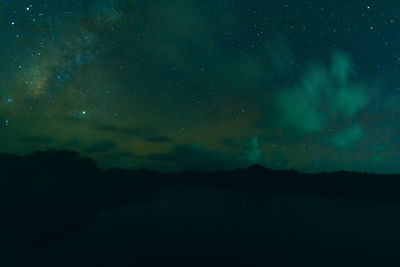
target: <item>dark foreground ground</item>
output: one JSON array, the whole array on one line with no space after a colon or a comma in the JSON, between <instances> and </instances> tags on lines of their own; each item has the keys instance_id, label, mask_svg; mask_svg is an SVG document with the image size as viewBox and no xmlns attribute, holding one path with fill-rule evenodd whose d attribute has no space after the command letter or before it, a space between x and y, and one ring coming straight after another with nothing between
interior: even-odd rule
<instances>
[{"instance_id":1,"label":"dark foreground ground","mask_svg":"<svg viewBox=\"0 0 400 267\"><path fill-rule=\"evenodd\" d=\"M38 266L42 267L59 266L400 266L400 176L379 176L351 173L338 173L315 175L306 175L291 171L278 172L254 166L247 169L228 172L165 174L147 171L99 170L91 160L82 158L72 152L39 152L28 156L0 155L0 266Z\"/></svg>"}]
</instances>

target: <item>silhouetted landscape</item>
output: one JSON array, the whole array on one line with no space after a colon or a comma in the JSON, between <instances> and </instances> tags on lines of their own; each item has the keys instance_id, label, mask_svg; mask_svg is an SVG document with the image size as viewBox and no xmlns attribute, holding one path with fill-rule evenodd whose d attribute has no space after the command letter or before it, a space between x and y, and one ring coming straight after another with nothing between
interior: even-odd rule
<instances>
[{"instance_id":1,"label":"silhouetted landscape","mask_svg":"<svg viewBox=\"0 0 400 267\"><path fill-rule=\"evenodd\" d=\"M224 266L263 267L300 266L309 267L400 266L400 74L400 1L320 0L58 0L0 0L0 156L0 267L157 267Z\"/></svg>"},{"instance_id":2,"label":"silhouetted landscape","mask_svg":"<svg viewBox=\"0 0 400 267\"><path fill-rule=\"evenodd\" d=\"M400 183L399 176L340 172L317 174L304 174L293 171L274 171L257 165L231 171L166 173L144 170L102 169L91 159L70 151L42 151L23 156L0 154L0 266L283 266L291 266L299 264L303 266L376 266L384 261L392 262L399 248L398 239L400 232Z\"/></svg>"}]
</instances>

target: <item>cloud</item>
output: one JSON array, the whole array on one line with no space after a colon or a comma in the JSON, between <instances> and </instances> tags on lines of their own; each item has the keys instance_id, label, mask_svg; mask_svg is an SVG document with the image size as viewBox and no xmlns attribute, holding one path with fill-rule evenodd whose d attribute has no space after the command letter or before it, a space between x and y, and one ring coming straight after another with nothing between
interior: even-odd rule
<instances>
[{"instance_id":1,"label":"cloud","mask_svg":"<svg viewBox=\"0 0 400 267\"><path fill-rule=\"evenodd\" d=\"M325 139L325 143L338 147L342 147L342 148L350 146L353 143L362 139L364 135L364 131L362 129L359 125L355 125L355 126L350 127L341 131L336 134Z\"/></svg>"},{"instance_id":2,"label":"cloud","mask_svg":"<svg viewBox=\"0 0 400 267\"><path fill-rule=\"evenodd\" d=\"M344 52L335 51L332 58L331 73L331 77L336 80L343 84L345 84L348 80L348 76L352 69L352 64L349 58Z\"/></svg>"},{"instance_id":3,"label":"cloud","mask_svg":"<svg viewBox=\"0 0 400 267\"><path fill-rule=\"evenodd\" d=\"M90 153L98 153L107 152L116 148L117 148L117 145L115 141L111 140L101 140L91 146L87 149L86 148L85 152Z\"/></svg>"},{"instance_id":4,"label":"cloud","mask_svg":"<svg viewBox=\"0 0 400 267\"><path fill-rule=\"evenodd\" d=\"M257 137L251 137L253 138L244 141L242 145L242 156L244 160L244 161L248 163L248 165L253 164L257 164L255 163L262 164L264 161L263 152L260 147L259 142Z\"/></svg>"},{"instance_id":5,"label":"cloud","mask_svg":"<svg viewBox=\"0 0 400 267\"><path fill-rule=\"evenodd\" d=\"M54 140L51 136L43 135L32 136L30 135L21 135L19 138L20 141L28 143L39 144L48 144L53 142Z\"/></svg>"},{"instance_id":6,"label":"cloud","mask_svg":"<svg viewBox=\"0 0 400 267\"><path fill-rule=\"evenodd\" d=\"M290 89L283 92L277 97L278 121L283 127L293 130L298 134L307 134L321 131L326 128L329 123L338 119L345 119L350 120L368 104L369 97L364 88L358 84L351 81L349 77L352 71L352 64L350 59L344 52L333 52L331 66L315 65L309 68L299 84Z\"/></svg>"},{"instance_id":7,"label":"cloud","mask_svg":"<svg viewBox=\"0 0 400 267\"><path fill-rule=\"evenodd\" d=\"M289 92L284 92L280 97L278 101L279 114L280 116L279 121L283 126L294 129L298 132L302 133L306 133L318 131L324 128L327 119L326 115L318 110L318 106L314 105L316 98L312 95L316 92L310 91L302 92L302 89Z\"/></svg>"},{"instance_id":8,"label":"cloud","mask_svg":"<svg viewBox=\"0 0 400 267\"><path fill-rule=\"evenodd\" d=\"M146 141L150 142L163 143L167 143L172 141L172 139L166 136L159 135L153 136L146 136L142 135L144 136L137 136L139 137Z\"/></svg>"},{"instance_id":9,"label":"cloud","mask_svg":"<svg viewBox=\"0 0 400 267\"><path fill-rule=\"evenodd\" d=\"M168 136L159 134L156 130L150 127L137 127L121 126L106 124L100 121L92 120L85 120L84 118L75 116L65 116L59 118L65 121L72 121L75 123L86 123L90 125L90 127L96 130L112 134L121 135L128 137L135 137L147 142L160 143L166 143L173 142L172 138ZM73 144L74 146L78 146L80 144Z\"/></svg>"},{"instance_id":10,"label":"cloud","mask_svg":"<svg viewBox=\"0 0 400 267\"><path fill-rule=\"evenodd\" d=\"M377 152L378 151L382 151L388 148L388 145L386 144L379 144L381 145L377 145L371 148L371 151Z\"/></svg>"},{"instance_id":11,"label":"cloud","mask_svg":"<svg viewBox=\"0 0 400 267\"><path fill-rule=\"evenodd\" d=\"M237 148L239 145L237 141L236 143L236 141L232 139L227 137L228 138L222 138L220 141L221 144L230 148Z\"/></svg>"},{"instance_id":12,"label":"cloud","mask_svg":"<svg viewBox=\"0 0 400 267\"><path fill-rule=\"evenodd\" d=\"M335 108L345 116L350 118L356 114L360 110L367 105L368 101L368 97L362 87L354 86L349 90L348 88L344 88L337 94L334 108Z\"/></svg>"},{"instance_id":13,"label":"cloud","mask_svg":"<svg viewBox=\"0 0 400 267\"><path fill-rule=\"evenodd\" d=\"M76 138L73 138L68 140L63 144L63 148L64 146L65 148L75 150L80 147L83 146L83 142L80 140Z\"/></svg>"},{"instance_id":14,"label":"cloud","mask_svg":"<svg viewBox=\"0 0 400 267\"><path fill-rule=\"evenodd\" d=\"M93 123L93 127L99 130L116 134L124 135L132 137L136 137L144 141L158 143L165 143L172 142L172 139L169 137L164 135L160 135L156 133L154 129L149 128L129 127L110 125L106 125L102 123L98 122L100 123Z\"/></svg>"}]
</instances>

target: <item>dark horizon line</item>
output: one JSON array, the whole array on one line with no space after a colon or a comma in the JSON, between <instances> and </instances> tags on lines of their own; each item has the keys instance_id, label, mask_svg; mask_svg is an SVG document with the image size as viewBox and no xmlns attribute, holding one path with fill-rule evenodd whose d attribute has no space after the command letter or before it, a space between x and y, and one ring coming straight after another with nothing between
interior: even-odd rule
<instances>
[{"instance_id":1,"label":"dark horizon line","mask_svg":"<svg viewBox=\"0 0 400 267\"><path fill-rule=\"evenodd\" d=\"M86 159L91 161L98 168L107 171L112 170L133 171L131 172L139 171L143 171L159 173L164 174L173 174L196 173L225 173L239 171L248 171L255 170L267 172L280 173L295 173L298 175L307 175L316 176L320 175L341 174L345 174L379 176L400 176L400 173L385 173L387 174L380 173L356 171L336 170L332 171L312 172L306 172L297 170L292 168L290 169L273 169L258 163L252 163L245 167L238 167L230 169L224 170L220 169L210 170L200 170L192 169L177 171L166 171L151 169L144 167L140 168L136 168L110 167L105 167L99 166L99 162L92 157L91 156L87 156L80 152L74 150L66 149L49 149L45 150L34 150L31 152L23 154L17 153L4 152L0 152L0 158L4 156L14 156L22 158L26 157L33 156L40 154L52 153L57 154L65 153L69 153L80 159Z\"/></svg>"}]
</instances>

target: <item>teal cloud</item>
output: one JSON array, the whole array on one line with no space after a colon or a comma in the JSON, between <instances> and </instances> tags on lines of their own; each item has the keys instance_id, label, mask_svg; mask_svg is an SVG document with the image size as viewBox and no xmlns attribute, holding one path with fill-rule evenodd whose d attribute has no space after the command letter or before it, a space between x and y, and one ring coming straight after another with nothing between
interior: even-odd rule
<instances>
[{"instance_id":1,"label":"teal cloud","mask_svg":"<svg viewBox=\"0 0 400 267\"><path fill-rule=\"evenodd\" d=\"M362 87L354 86L350 88L344 88L339 92L337 93L335 105L338 111L342 113L345 117L351 117L355 115L358 111L367 105L368 101L368 96L364 91Z\"/></svg>"},{"instance_id":2,"label":"teal cloud","mask_svg":"<svg viewBox=\"0 0 400 267\"><path fill-rule=\"evenodd\" d=\"M348 147L355 142L361 140L364 136L364 132L362 128L358 125L357 125L350 127L341 131L334 135L327 138L325 139L326 143L334 146L343 148Z\"/></svg>"},{"instance_id":3,"label":"teal cloud","mask_svg":"<svg viewBox=\"0 0 400 267\"><path fill-rule=\"evenodd\" d=\"M242 159L248 164L246 165L255 164L262 164L264 161L263 151L261 150L258 138L256 137L251 137L253 138L244 141L242 145Z\"/></svg>"},{"instance_id":4,"label":"teal cloud","mask_svg":"<svg viewBox=\"0 0 400 267\"><path fill-rule=\"evenodd\" d=\"M334 52L332 58L330 67L318 64L316 64L309 68L298 84L294 85L291 89L282 91L277 98L278 120L280 125L291 130L295 133L300 134L309 134L323 131L330 124L336 120L341 118L341 121L350 120L359 112L366 107L369 101L369 96L363 86L359 85L350 79L350 75L353 70L352 63L349 57L343 52Z\"/></svg>"}]
</instances>

